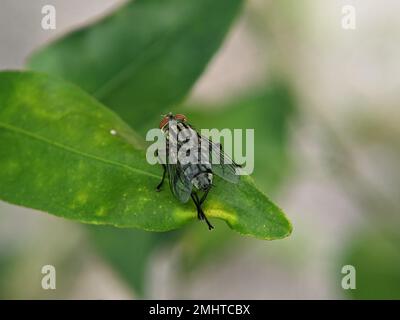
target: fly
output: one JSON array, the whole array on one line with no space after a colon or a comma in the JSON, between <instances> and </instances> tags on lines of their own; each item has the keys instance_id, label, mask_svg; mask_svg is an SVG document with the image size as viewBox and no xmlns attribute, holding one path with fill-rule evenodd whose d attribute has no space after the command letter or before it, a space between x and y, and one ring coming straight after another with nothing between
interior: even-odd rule
<instances>
[{"instance_id":1,"label":"fly","mask_svg":"<svg viewBox=\"0 0 400 320\"><path fill-rule=\"evenodd\" d=\"M214 173L227 181L233 183L238 183L239 177L236 172L240 166L233 162L223 151L221 145L217 145L198 133L187 121L186 115L178 114L174 115L169 112L161 121L159 127L165 135L166 140L165 151L165 162L161 162L164 170L162 179L157 187L157 191L160 191L166 176L168 176L170 188L175 197L182 203L186 203L191 198L196 206L198 219L203 220L207 223L209 230L214 228L207 218L202 207L213 184ZM196 141L190 145L189 141ZM160 156L160 149L157 154Z\"/></svg>"}]
</instances>

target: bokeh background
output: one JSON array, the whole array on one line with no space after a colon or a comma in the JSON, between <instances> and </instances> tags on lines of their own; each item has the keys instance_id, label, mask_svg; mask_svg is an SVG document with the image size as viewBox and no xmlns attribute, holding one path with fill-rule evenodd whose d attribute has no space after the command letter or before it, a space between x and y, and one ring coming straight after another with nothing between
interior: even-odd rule
<instances>
[{"instance_id":1,"label":"bokeh background","mask_svg":"<svg viewBox=\"0 0 400 320\"><path fill-rule=\"evenodd\" d=\"M263 191L284 209L294 225L293 234L287 239L269 242L239 236L222 223L218 223L215 231L208 233L203 224L195 221L181 230L163 234L154 234L136 230L122 230L106 227L92 227L0 202L0 297L12 299L76 298L81 299L151 298L222 299L295 299L400 298L400 170L400 112L398 106L400 95L400 37L399 2L395 0L302 0L248 0L242 13L235 23L222 47L213 59L180 110L184 110L195 119L198 127L234 127L239 124L256 130L256 162L254 178ZM0 0L0 69L21 69L34 49L113 10L125 1L99 0L78 1ZM57 30L45 31L40 28L41 9L47 3L57 7ZM48 263L57 268L57 289L45 291L41 287L41 267ZM341 23L343 5L353 5L356 9L356 30L343 30ZM349 264L356 268L356 290L343 290L341 268ZM213 117L203 116L208 107Z\"/></svg>"}]
</instances>

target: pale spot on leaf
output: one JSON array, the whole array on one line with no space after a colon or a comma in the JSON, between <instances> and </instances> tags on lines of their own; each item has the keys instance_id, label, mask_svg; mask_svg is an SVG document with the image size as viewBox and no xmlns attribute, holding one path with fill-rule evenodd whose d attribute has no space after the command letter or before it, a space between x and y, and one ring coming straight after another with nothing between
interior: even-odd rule
<instances>
[{"instance_id":1,"label":"pale spot on leaf","mask_svg":"<svg viewBox=\"0 0 400 320\"><path fill-rule=\"evenodd\" d=\"M106 209L103 207L102 207L95 212L96 216L104 216L106 213Z\"/></svg>"},{"instance_id":2,"label":"pale spot on leaf","mask_svg":"<svg viewBox=\"0 0 400 320\"><path fill-rule=\"evenodd\" d=\"M84 192L80 192L77 196L76 200L77 200L78 203L83 204L87 202L88 198L88 194Z\"/></svg>"}]
</instances>

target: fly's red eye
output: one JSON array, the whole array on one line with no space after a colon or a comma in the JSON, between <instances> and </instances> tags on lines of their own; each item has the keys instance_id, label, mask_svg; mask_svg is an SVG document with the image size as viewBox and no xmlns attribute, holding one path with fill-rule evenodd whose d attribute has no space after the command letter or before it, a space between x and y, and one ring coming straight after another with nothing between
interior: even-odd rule
<instances>
[{"instance_id":1,"label":"fly's red eye","mask_svg":"<svg viewBox=\"0 0 400 320\"><path fill-rule=\"evenodd\" d=\"M167 124L169 120L169 116L165 116L161 121L159 125L160 130L161 129Z\"/></svg>"},{"instance_id":2,"label":"fly's red eye","mask_svg":"<svg viewBox=\"0 0 400 320\"><path fill-rule=\"evenodd\" d=\"M176 114L175 117L175 119L183 122L186 122L187 120L186 116L182 114Z\"/></svg>"}]
</instances>

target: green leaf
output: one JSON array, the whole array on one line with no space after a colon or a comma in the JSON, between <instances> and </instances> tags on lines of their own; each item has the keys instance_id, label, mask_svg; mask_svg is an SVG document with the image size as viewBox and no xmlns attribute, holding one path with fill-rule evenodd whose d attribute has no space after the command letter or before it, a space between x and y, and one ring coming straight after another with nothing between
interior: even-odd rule
<instances>
[{"instance_id":1,"label":"green leaf","mask_svg":"<svg viewBox=\"0 0 400 320\"><path fill-rule=\"evenodd\" d=\"M95 24L72 33L54 43L33 55L30 61L30 68L59 76L78 85L115 111L126 121L136 129L140 129L144 122L160 115L160 111L182 101L205 68L210 59L219 47L225 35L242 4L242 0L138 0L130 2L113 14Z\"/></svg>"},{"instance_id":2,"label":"green leaf","mask_svg":"<svg viewBox=\"0 0 400 320\"><path fill-rule=\"evenodd\" d=\"M161 168L149 165L134 133L121 119L77 87L60 80L45 75L28 72L2 72L0 78L0 198L11 203L33 208L78 221L95 224L109 224L121 227L133 227L154 231L165 231L175 229L196 218L194 206L190 203L182 205L175 199L167 188L158 193L154 190L161 177ZM285 238L291 231L291 226L282 211L255 187L250 177L242 177L241 182L235 185L216 179L216 185L204 208L208 217L224 219L231 228L241 233L265 239ZM115 130L117 135L110 134L110 130Z\"/></svg>"}]
</instances>

